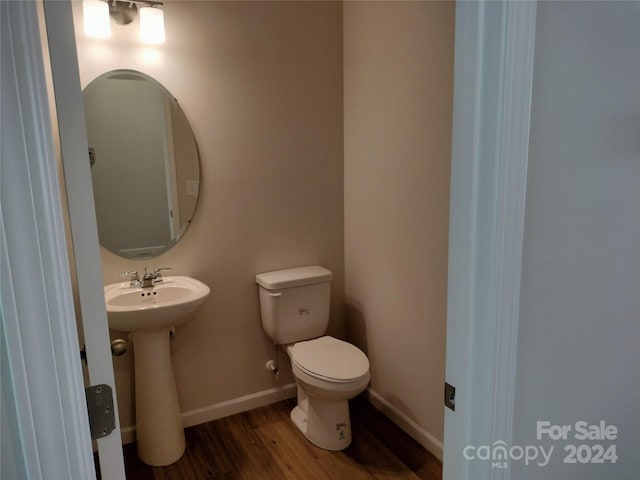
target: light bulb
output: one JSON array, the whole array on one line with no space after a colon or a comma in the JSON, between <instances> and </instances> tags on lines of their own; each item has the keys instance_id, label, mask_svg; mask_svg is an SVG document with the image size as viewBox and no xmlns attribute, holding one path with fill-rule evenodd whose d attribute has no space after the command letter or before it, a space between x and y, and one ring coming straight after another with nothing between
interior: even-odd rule
<instances>
[{"instance_id":1,"label":"light bulb","mask_svg":"<svg viewBox=\"0 0 640 480\"><path fill-rule=\"evenodd\" d=\"M108 4L104 1L100 0L83 0L83 14L84 30L86 35L95 38L109 38L111 35L109 8Z\"/></svg>"},{"instance_id":2,"label":"light bulb","mask_svg":"<svg viewBox=\"0 0 640 480\"><path fill-rule=\"evenodd\" d=\"M162 9L153 7L146 6L140 8L139 12L140 18L140 38L144 43L157 44L165 43L164 13Z\"/></svg>"}]
</instances>

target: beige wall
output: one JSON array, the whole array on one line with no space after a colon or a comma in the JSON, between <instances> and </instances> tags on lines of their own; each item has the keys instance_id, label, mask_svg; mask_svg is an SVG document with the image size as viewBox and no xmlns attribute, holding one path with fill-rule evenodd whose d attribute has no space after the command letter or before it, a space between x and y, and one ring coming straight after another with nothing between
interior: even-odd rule
<instances>
[{"instance_id":1,"label":"beige wall","mask_svg":"<svg viewBox=\"0 0 640 480\"><path fill-rule=\"evenodd\" d=\"M119 68L137 69L157 79L179 100L193 128L201 156L201 192L193 223L179 244L155 260L144 262L125 260L102 250L104 283L119 281L118 273L132 268L172 266L175 274L190 274L212 286L212 297L190 321L178 327L172 351L182 410L188 412L293 382L286 357L279 381L266 372L264 365L274 350L262 331L254 275L258 272L306 264L322 264L334 272L330 334L345 336L344 308L347 304L346 334L370 355L373 391L413 425L433 450L442 439L449 170L453 56L454 3L422 2L170 2L165 3L167 44L150 49L137 42L136 28L113 25L113 38L107 41L90 40L82 32L80 2L74 2L81 78L84 85L106 71ZM122 426L134 424L131 353L114 360ZM135 192L122 192L135 202Z\"/></svg>"},{"instance_id":2,"label":"beige wall","mask_svg":"<svg viewBox=\"0 0 640 480\"><path fill-rule=\"evenodd\" d=\"M426 447L437 450L443 438L443 385L444 381L449 188L453 74L454 2L346 2L344 6L343 25L344 61L345 265L345 293L348 337L366 351L371 363L371 388L404 421L413 422L412 429Z\"/></svg>"},{"instance_id":3,"label":"beige wall","mask_svg":"<svg viewBox=\"0 0 640 480\"><path fill-rule=\"evenodd\" d=\"M167 44L154 48L145 47L136 39L136 25L122 27L113 24L113 38L107 41L90 40L82 33L80 2L73 2L82 86L106 71L121 68L138 69L159 81L178 99L194 130L201 157L200 198L192 224L179 244L158 258L145 262L122 259L102 250L104 283L120 281L118 273L133 268L171 266L174 274L185 274L198 278L212 287L212 296L189 322L178 327L172 353L182 411L191 411L293 382L287 360L278 381L263 366L273 355L273 347L261 329L255 273L307 264L320 264L334 271L330 333L344 335L343 314L343 237L342 4L333 2L237 2L169 1L165 3ZM123 428L133 424L131 354L114 359L119 403ZM134 203L137 192L121 192Z\"/></svg>"}]
</instances>

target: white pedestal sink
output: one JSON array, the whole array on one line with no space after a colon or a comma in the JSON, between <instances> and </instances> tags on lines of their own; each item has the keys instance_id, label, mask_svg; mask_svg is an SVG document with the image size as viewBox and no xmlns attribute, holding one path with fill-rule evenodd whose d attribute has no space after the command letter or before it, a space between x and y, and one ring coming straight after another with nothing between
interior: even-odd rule
<instances>
[{"instance_id":1,"label":"white pedestal sink","mask_svg":"<svg viewBox=\"0 0 640 480\"><path fill-rule=\"evenodd\" d=\"M140 459L147 464L154 466L168 465L176 461L184 454L185 440L169 346L169 332L172 326L182 323L208 297L210 290L208 286L193 278L181 276L164 277L163 282L148 288L132 287L127 283L110 284L104 287L109 327L115 330L130 332L134 348L137 447Z\"/></svg>"}]
</instances>

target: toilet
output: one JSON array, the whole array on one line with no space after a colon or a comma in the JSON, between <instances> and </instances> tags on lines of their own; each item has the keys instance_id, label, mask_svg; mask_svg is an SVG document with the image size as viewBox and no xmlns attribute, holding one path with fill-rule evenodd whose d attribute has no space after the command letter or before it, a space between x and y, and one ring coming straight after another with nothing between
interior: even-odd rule
<instances>
[{"instance_id":1,"label":"toilet","mask_svg":"<svg viewBox=\"0 0 640 480\"><path fill-rule=\"evenodd\" d=\"M290 358L293 373L297 386L297 405L291 412L292 421L307 439L320 448L335 451L347 448L352 440L348 400L361 393L369 383L370 378L368 358L362 351L353 345L325 334L329 320L331 271L319 266L307 266L258 274L255 278L259 291L262 324L266 333L276 345L282 346Z\"/></svg>"}]
</instances>

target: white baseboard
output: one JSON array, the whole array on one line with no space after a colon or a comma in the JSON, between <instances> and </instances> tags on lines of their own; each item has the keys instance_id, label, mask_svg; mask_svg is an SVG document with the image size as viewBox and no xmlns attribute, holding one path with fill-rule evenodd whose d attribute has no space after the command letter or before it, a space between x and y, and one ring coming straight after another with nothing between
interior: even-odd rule
<instances>
[{"instance_id":1,"label":"white baseboard","mask_svg":"<svg viewBox=\"0 0 640 480\"><path fill-rule=\"evenodd\" d=\"M182 413L183 423L184 427L188 427L197 425L270 404L289 398L295 397L297 392L295 383L291 383L280 387L273 388L214 404L198 409Z\"/></svg>"},{"instance_id":2,"label":"white baseboard","mask_svg":"<svg viewBox=\"0 0 640 480\"><path fill-rule=\"evenodd\" d=\"M182 413L183 427L190 427L267 405L296 396L296 384L293 383L269 389ZM387 417L402 430L409 435L441 461L443 457L443 443L421 427L372 389L368 388L363 395L374 407ZM135 426L121 427L122 444L134 443L136 436Z\"/></svg>"},{"instance_id":3,"label":"white baseboard","mask_svg":"<svg viewBox=\"0 0 640 480\"><path fill-rule=\"evenodd\" d=\"M367 388L364 393L365 398L378 410L387 417L402 430L413 438L421 445L442 462L443 457L443 443L421 427L402 412L391 404L378 393L371 388Z\"/></svg>"},{"instance_id":4,"label":"white baseboard","mask_svg":"<svg viewBox=\"0 0 640 480\"><path fill-rule=\"evenodd\" d=\"M121 434L122 444L124 445L135 442L136 438L136 431L135 426L128 426L126 427L121 427Z\"/></svg>"},{"instance_id":5,"label":"white baseboard","mask_svg":"<svg viewBox=\"0 0 640 480\"><path fill-rule=\"evenodd\" d=\"M279 387L277 387L221 402L197 409L181 413L183 424L185 428L197 425L267 405L296 396L296 384L292 383ZM122 443L127 444L135 441L135 425L121 428Z\"/></svg>"}]
</instances>

